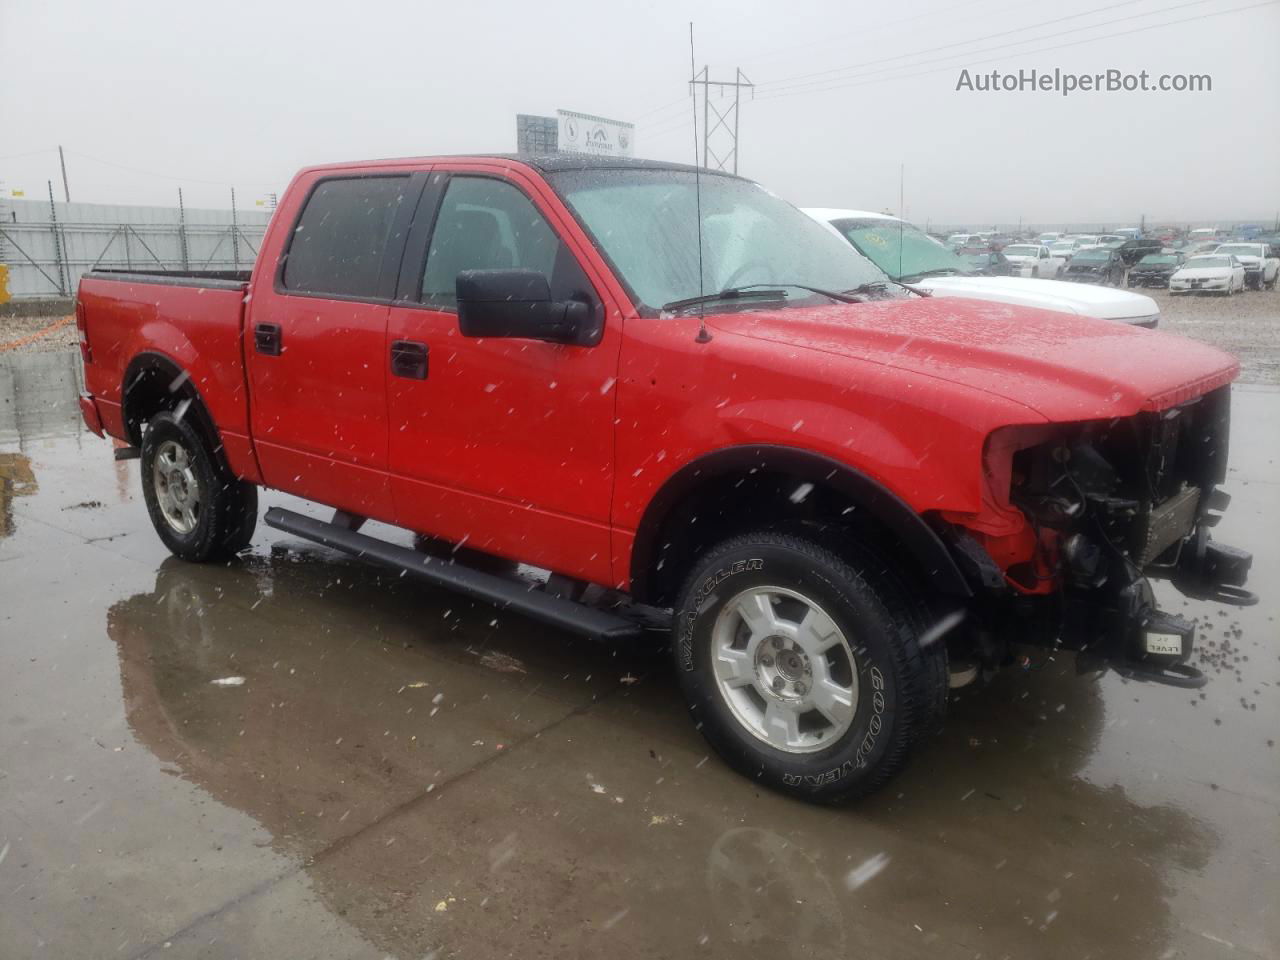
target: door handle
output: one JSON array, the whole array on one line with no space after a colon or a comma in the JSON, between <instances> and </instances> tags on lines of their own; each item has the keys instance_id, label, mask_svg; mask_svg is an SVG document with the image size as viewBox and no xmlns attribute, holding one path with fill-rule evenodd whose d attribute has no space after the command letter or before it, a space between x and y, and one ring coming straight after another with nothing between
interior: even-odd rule
<instances>
[{"instance_id":1,"label":"door handle","mask_svg":"<svg viewBox=\"0 0 1280 960\"><path fill-rule=\"evenodd\" d=\"M394 375L411 379L426 380L428 375L428 347L426 343L407 340L396 340L391 343L390 351L391 359L391 370Z\"/></svg>"},{"instance_id":2,"label":"door handle","mask_svg":"<svg viewBox=\"0 0 1280 960\"><path fill-rule=\"evenodd\" d=\"M282 337L280 325L271 323L257 323L254 328L255 348L258 353L269 356L279 356L282 351Z\"/></svg>"}]
</instances>

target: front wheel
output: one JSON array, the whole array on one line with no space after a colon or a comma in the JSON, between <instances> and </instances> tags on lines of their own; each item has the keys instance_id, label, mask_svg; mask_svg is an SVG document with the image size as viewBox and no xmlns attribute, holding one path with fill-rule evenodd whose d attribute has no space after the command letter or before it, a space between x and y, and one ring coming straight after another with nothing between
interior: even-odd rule
<instances>
[{"instance_id":1,"label":"front wheel","mask_svg":"<svg viewBox=\"0 0 1280 960\"><path fill-rule=\"evenodd\" d=\"M673 650L679 681L695 723L720 756L739 773L811 803L839 803L861 797L881 787L903 767L914 744L940 720L946 702L947 674L945 643L921 644L921 627L899 581L872 559L855 565L801 536L758 532L726 541L703 557L685 583L676 612Z\"/></svg>"},{"instance_id":2,"label":"front wheel","mask_svg":"<svg viewBox=\"0 0 1280 960\"><path fill-rule=\"evenodd\" d=\"M189 419L162 411L149 422L141 443L141 475L144 499L155 530L171 552L182 559L197 562L226 559L248 545L257 522L257 487L236 478Z\"/></svg>"}]
</instances>

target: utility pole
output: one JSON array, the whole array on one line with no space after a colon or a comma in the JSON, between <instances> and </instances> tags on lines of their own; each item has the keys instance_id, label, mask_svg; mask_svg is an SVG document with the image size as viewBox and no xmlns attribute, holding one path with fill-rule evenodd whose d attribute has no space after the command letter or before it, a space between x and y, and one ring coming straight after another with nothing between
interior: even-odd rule
<instances>
[{"instance_id":1,"label":"utility pole","mask_svg":"<svg viewBox=\"0 0 1280 960\"><path fill-rule=\"evenodd\" d=\"M184 198L183 197L182 189L178 187L179 211L179 230L180 252L183 271L189 270L189 255L188 240L186 231Z\"/></svg>"},{"instance_id":2,"label":"utility pole","mask_svg":"<svg viewBox=\"0 0 1280 960\"><path fill-rule=\"evenodd\" d=\"M59 294L65 297L68 293L67 270L64 266L64 247L58 223L52 185L52 181L47 181L50 210L50 224L54 243L56 264L57 265Z\"/></svg>"},{"instance_id":3,"label":"utility pole","mask_svg":"<svg viewBox=\"0 0 1280 960\"><path fill-rule=\"evenodd\" d=\"M234 187L230 187L231 201L231 214L232 218L231 235L234 269L238 271L239 267L238 238L237 234L238 230L235 192Z\"/></svg>"},{"instance_id":4,"label":"utility pole","mask_svg":"<svg viewBox=\"0 0 1280 960\"><path fill-rule=\"evenodd\" d=\"M691 90L696 99L696 88L701 85L703 101L703 122L702 167L710 169L713 160L717 169L738 173L739 143L739 115L742 90L750 90L754 99L754 85L740 69L736 69L734 80L712 80L709 75L709 68L705 67L690 78ZM724 100L726 89L732 89L732 101L722 109L711 101L710 90L713 86L717 88L719 99ZM722 130L718 138L723 156L712 146L713 136ZM713 113L716 118L713 126L710 120Z\"/></svg>"},{"instance_id":5,"label":"utility pole","mask_svg":"<svg viewBox=\"0 0 1280 960\"><path fill-rule=\"evenodd\" d=\"M62 178L64 189L64 197L66 202L70 203L68 180L63 147L59 144L58 149Z\"/></svg>"}]
</instances>

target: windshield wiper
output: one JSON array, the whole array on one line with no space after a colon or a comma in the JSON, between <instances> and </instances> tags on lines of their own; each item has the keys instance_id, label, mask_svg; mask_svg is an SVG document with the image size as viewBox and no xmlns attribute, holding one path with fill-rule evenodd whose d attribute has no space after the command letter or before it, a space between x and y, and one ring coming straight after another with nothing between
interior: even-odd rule
<instances>
[{"instance_id":1,"label":"windshield wiper","mask_svg":"<svg viewBox=\"0 0 1280 960\"><path fill-rule=\"evenodd\" d=\"M898 280L888 279L866 282L849 290L843 291L844 295L855 296L871 293L878 290L885 290L890 284L895 285L924 298L933 295L929 292Z\"/></svg>"},{"instance_id":2,"label":"windshield wiper","mask_svg":"<svg viewBox=\"0 0 1280 960\"><path fill-rule=\"evenodd\" d=\"M717 292L672 301L663 305L662 310L667 311L680 310L691 306L729 300L750 299L785 300L787 296L785 290L772 288L766 289L755 289L756 284L748 287L727 288Z\"/></svg>"},{"instance_id":3,"label":"windshield wiper","mask_svg":"<svg viewBox=\"0 0 1280 960\"><path fill-rule=\"evenodd\" d=\"M779 284L752 284L729 288L713 293L673 301L663 305L662 310L667 311L679 310L692 306L728 300L787 300L788 296L784 288L798 289L826 297L838 302L857 302L855 298L846 294L833 292L803 284L789 283Z\"/></svg>"}]
</instances>

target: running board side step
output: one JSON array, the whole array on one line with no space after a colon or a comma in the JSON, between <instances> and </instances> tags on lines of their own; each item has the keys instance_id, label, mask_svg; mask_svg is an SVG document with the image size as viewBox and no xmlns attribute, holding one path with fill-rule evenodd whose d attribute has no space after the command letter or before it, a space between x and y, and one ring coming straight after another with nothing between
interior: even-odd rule
<instances>
[{"instance_id":1,"label":"running board side step","mask_svg":"<svg viewBox=\"0 0 1280 960\"><path fill-rule=\"evenodd\" d=\"M470 568L454 562L437 558L360 533L348 527L309 517L287 509L273 507L267 511L264 521L268 526L355 556L372 559L445 588L479 599L538 621L580 635L611 640L633 638L642 635L642 625L611 612L594 608L544 592L536 585L504 578Z\"/></svg>"}]
</instances>

